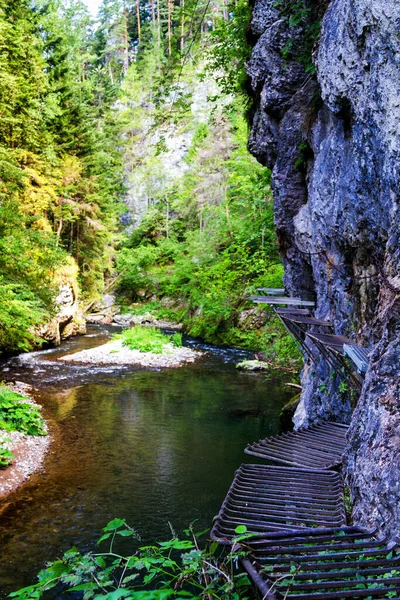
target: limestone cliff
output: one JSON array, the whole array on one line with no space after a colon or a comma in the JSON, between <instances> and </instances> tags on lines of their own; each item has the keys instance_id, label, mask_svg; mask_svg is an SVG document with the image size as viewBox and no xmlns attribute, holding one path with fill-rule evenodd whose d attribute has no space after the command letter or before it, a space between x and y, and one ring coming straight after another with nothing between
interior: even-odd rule
<instances>
[{"instance_id":1,"label":"limestone cliff","mask_svg":"<svg viewBox=\"0 0 400 600\"><path fill-rule=\"evenodd\" d=\"M290 0L256 0L253 11L252 32L256 41L248 67L254 99L254 110L249 148L262 163L272 168L277 232L286 272L285 283L289 292L317 299L317 317L333 320L336 333L347 335L359 343L373 348L368 372L354 411L349 395L339 391L340 376L331 372L323 359L307 363L303 371L303 394L295 419L296 426L325 418L352 421L345 468L355 503L355 517L358 522L377 525L393 534L400 529L400 245L399 225L400 107L400 4L395 0L358 0L304 1L303 20L290 19L290 12L298 4ZM304 60L299 60L308 31L321 22L321 33L314 47L312 59L316 73L312 73Z\"/></svg>"}]
</instances>

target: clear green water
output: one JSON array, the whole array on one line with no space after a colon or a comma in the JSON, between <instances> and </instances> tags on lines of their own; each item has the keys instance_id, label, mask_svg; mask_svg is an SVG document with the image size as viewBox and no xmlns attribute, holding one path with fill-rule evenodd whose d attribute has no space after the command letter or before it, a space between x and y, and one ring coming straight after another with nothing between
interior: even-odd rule
<instances>
[{"instance_id":1,"label":"clear green water","mask_svg":"<svg viewBox=\"0 0 400 600\"><path fill-rule=\"evenodd\" d=\"M39 397L51 422L55 440L45 462L45 472L36 475L6 502L12 502L0 519L0 596L33 582L35 571L73 545L85 550L92 549L102 527L113 517L123 517L140 532L144 543L170 537L169 521L177 531L196 521L195 528L199 531L209 527L228 489L235 471L242 462L251 462L242 451L247 443L277 432L279 428L279 411L292 394L279 383L266 382L263 375L238 373L234 367L243 354L238 351L202 346L207 352L198 363L183 368L158 371L133 370L129 368L91 368L57 363L54 359L59 355L102 343L111 334L106 329L92 328L91 334L65 343L61 349L28 355L7 362L0 367L0 378L25 381L39 389ZM187 340L187 345L200 346L195 340Z\"/></svg>"}]
</instances>

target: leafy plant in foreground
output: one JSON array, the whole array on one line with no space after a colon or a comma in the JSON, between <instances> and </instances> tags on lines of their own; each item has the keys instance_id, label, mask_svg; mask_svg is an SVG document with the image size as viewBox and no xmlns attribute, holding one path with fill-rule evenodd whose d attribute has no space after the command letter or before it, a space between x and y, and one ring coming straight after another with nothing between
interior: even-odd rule
<instances>
[{"instance_id":1,"label":"leafy plant in foreground","mask_svg":"<svg viewBox=\"0 0 400 600\"><path fill-rule=\"evenodd\" d=\"M113 519L103 530L103 534L98 543L109 540L109 546L106 552L91 552L83 554L76 548L72 548L64 554L62 558L51 563L39 573L36 584L13 593L9 596L18 600L39 600L46 591L57 588L62 596L71 594L76 598L87 600L93 599L116 600L123 598L138 600L164 600L168 598L198 598L234 600L246 600L249 584L248 577L235 573L234 565L240 553L229 553L224 557L218 557L218 564L215 555L217 544L212 544L206 551L199 548L198 538L203 534L194 534L192 527L185 531L185 539L180 539L174 536L171 540L137 548L129 555L120 555L115 549L116 541L122 537L134 540L140 539L135 530L128 526L124 519Z\"/></svg>"}]
</instances>

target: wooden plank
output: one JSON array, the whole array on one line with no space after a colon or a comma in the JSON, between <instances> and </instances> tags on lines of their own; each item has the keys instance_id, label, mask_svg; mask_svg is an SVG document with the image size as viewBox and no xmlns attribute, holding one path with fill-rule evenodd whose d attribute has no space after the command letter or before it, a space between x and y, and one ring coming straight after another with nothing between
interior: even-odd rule
<instances>
[{"instance_id":1,"label":"wooden plank","mask_svg":"<svg viewBox=\"0 0 400 600\"><path fill-rule=\"evenodd\" d=\"M324 327L328 327L332 328L333 324L330 322L317 319L313 317L304 316L300 315L295 315L288 313L286 315L282 315L282 318L290 321L297 324L302 324L306 325Z\"/></svg>"},{"instance_id":2,"label":"wooden plank","mask_svg":"<svg viewBox=\"0 0 400 600\"><path fill-rule=\"evenodd\" d=\"M274 310L278 316L289 314L290 315L294 315L311 316L309 309L286 308L285 308L277 307L278 308L274 308Z\"/></svg>"},{"instance_id":3,"label":"wooden plank","mask_svg":"<svg viewBox=\"0 0 400 600\"><path fill-rule=\"evenodd\" d=\"M257 291L262 292L263 292L268 295L277 296L284 296L285 294L285 289L283 288L257 288Z\"/></svg>"},{"instance_id":4,"label":"wooden plank","mask_svg":"<svg viewBox=\"0 0 400 600\"><path fill-rule=\"evenodd\" d=\"M256 303L262 304L277 305L297 306L302 307L300 306L309 307L315 307L315 302L311 301L301 300L296 298L290 297L273 297L251 296L247 298L252 300Z\"/></svg>"},{"instance_id":5,"label":"wooden plank","mask_svg":"<svg viewBox=\"0 0 400 600\"><path fill-rule=\"evenodd\" d=\"M282 296L283 295L277 296L276 296L254 295L256 296L251 296L248 298L254 301L257 300L264 300L271 301L272 303L277 300L284 300L288 299L295 300L299 302L301 302L301 298L300 297L296 297Z\"/></svg>"},{"instance_id":6,"label":"wooden plank","mask_svg":"<svg viewBox=\"0 0 400 600\"><path fill-rule=\"evenodd\" d=\"M315 339L319 343L331 349L338 350L343 354L343 348L344 344L350 344L352 343L350 339L344 336L313 333L307 332L307 336L311 338L311 340Z\"/></svg>"}]
</instances>

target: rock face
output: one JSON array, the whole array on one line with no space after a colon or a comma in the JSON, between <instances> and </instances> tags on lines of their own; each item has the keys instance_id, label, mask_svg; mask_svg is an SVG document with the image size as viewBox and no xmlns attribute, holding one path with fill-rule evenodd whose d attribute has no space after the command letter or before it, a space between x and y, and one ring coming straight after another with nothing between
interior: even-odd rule
<instances>
[{"instance_id":1,"label":"rock face","mask_svg":"<svg viewBox=\"0 0 400 600\"><path fill-rule=\"evenodd\" d=\"M186 95L191 96L190 109L194 126L188 130L182 131L182 124L176 124L170 118L163 127L154 129L154 117L149 116L154 109L147 101L143 99L137 104L135 100L130 105L133 126L128 135L134 140L132 146L127 144L124 158L125 168L125 183L127 191L125 202L129 212L129 216L124 216L122 223L128 225L129 232L139 226L145 215L154 202L154 198L160 199L170 186L176 184L184 175L190 171L190 166L187 160L188 153L192 145L196 130L199 125L208 123L212 110L216 107L208 98L217 94L218 90L215 81L208 76L199 86L197 78L191 83L179 83L179 88L172 92L172 98L177 95L184 99ZM143 116L141 110L144 106L146 109ZM148 171L151 164L151 172Z\"/></svg>"},{"instance_id":2,"label":"rock face","mask_svg":"<svg viewBox=\"0 0 400 600\"><path fill-rule=\"evenodd\" d=\"M302 374L303 394L295 418L296 427L325 418L351 422L346 468L355 504L355 517L358 522L377 525L393 534L400 529L400 323L399 167L400 163L400 46L399 42L400 4L395 0L304 0L304 19L294 27L290 14L291 0L279 4L274 0L256 0L253 12L252 32L257 40L248 67L255 105L249 148L261 162L272 169L278 239L285 266L285 285L290 293L317 299L316 317L333 320L336 333L346 335L362 345L374 347L363 388L353 413L354 404L345 390L339 391L340 377L331 371L323 358L306 364ZM306 72L300 51L318 19L321 23L321 33L312 53L316 75ZM288 57L285 47L293 49Z\"/></svg>"},{"instance_id":3,"label":"rock face","mask_svg":"<svg viewBox=\"0 0 400 600\"><path fill-rule=\"evenodd\" d=\"M75 335L86 333L86 322L78 301L78 288L77 279L78 269L72 257L69 262L58 271L55 276L55 283L58 287L59 293L55 300L56 314L50 322L44 324L34 332L37 336L47 343L59 345L61 341Z\"/></svg>"}]
</instances>

